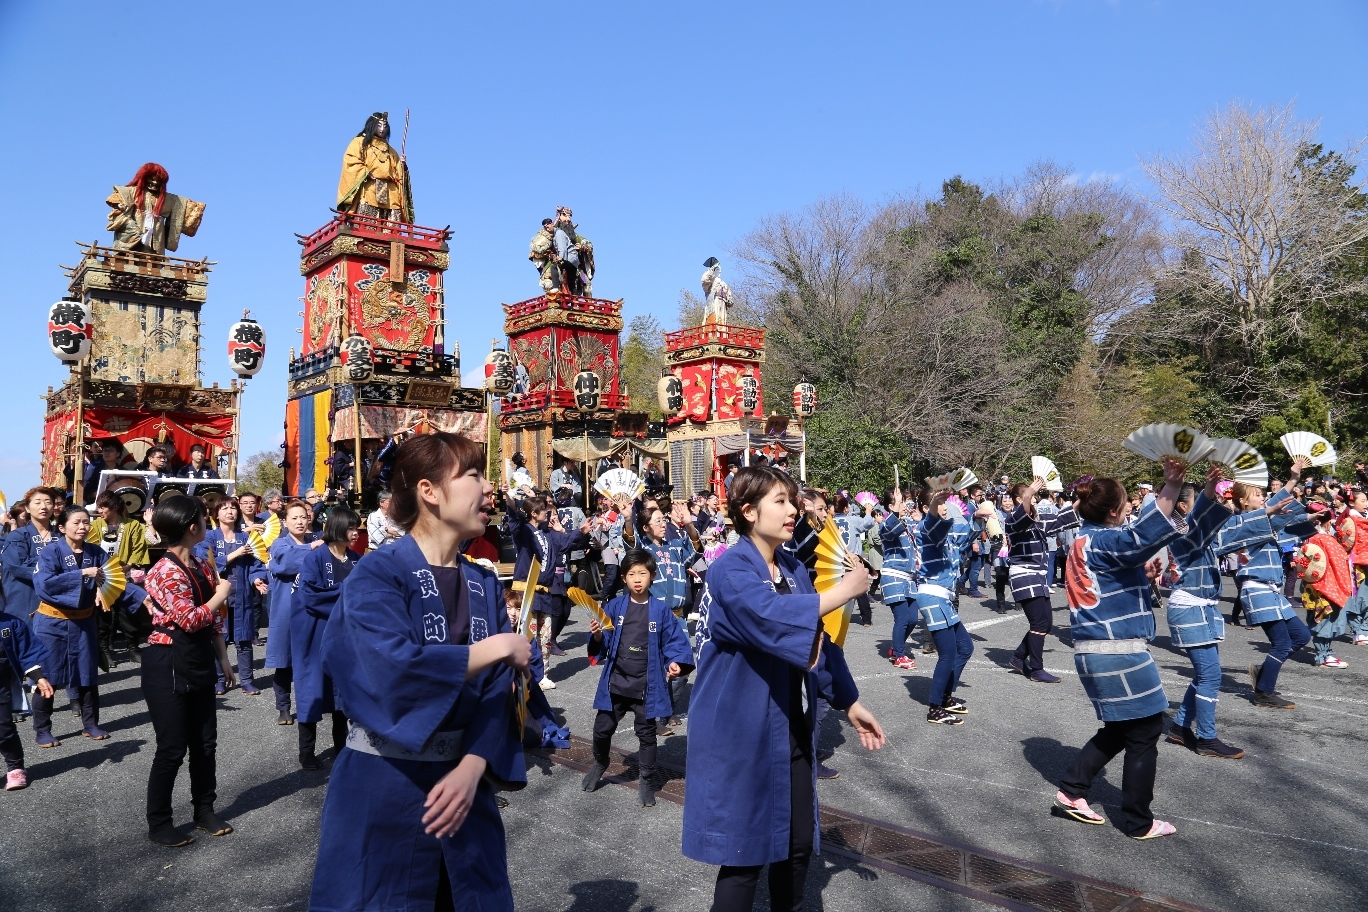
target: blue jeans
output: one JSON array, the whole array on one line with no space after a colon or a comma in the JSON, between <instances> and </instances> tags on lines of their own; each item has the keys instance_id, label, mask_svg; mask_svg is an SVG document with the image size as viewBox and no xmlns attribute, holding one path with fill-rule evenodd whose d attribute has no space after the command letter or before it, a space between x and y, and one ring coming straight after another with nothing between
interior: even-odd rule
<instances>
[{"instance_id":1,"label":"blue jeans","mask_svg":"<svg viewBox=\"0 0 1368 912\"><path fill-rule=\"evenodd\" d=\"M932 636L937 648L937 663L932 676L929 700L930 706L942 706L945 701L959 686L961 673L974 651L973 641L963 624L958 622L950 627L933 631Z\"/></svg>"},{"instance_id":2,"label":"blue jeans","mask_svg":"<svg viewBox=\"0 0 1368 912\"><path fill-rule=\"evenodd\" d=\"M1047 552L1046 571L1046 585L1053 585L1055 580L1055 569L1058 550L1052 549Z\"/></svg>"},{"instance_id":3,"label":"blue jeans","mask_svg":"<svg viewBox=\"0 0 1368 912\"><path fill-rule=\"evenodd\" d=\"M983 554L971 552L968 559L967 569L960 581L961 588L978 593L980 587L981 569L983 565Z\"/></svg>"},{"instance_id":4,"label":"blue jeans","mask_svg":"<svg viewBox=\"0 0 1368 912\"><path fill-rule=\"evenodd\" d=\"M912 630L916 625L918 617L918 610L914 601L908 600L894 601L890 606L893 616L893 621L891 651L894 658L900 658L905 655L907 643Z\"/></svg>"},{"instance_id":5,"label":"blue jeans","mask_svg":"<svg viewBox=\"0 0 1368 912\"><path fill-rule=\"evenodd\" d=\"M1290 619L1267 622L1260 625L1271 643L1271 649L1262 666L1258 681L1258 692L1274 693L1278 676L1285 660L1295 651L1308 643L1311 638L1310 631L1302 620L1294 616Z\"/></svg>"},{"instance_id":6,"label":"blue jeans","mask_svg":"<svg viewBox=\"0 0 1368 912\"><path fill-rule=\"evenodd\" d=\"M1194 676L1174 717L1175 724L1182 729L1195 722L1197 738L1205 740L1216 738L1215 713L1222 673L1217 643L1188 648L1187 654L1194 668Z\"/></svg>"}]
</instances>

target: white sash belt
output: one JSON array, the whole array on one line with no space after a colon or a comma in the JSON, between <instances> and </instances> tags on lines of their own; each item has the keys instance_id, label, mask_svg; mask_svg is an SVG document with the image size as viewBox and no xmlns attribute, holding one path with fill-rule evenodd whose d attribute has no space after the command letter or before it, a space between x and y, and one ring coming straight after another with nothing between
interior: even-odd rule
<instances>
[{"instance_id":1,"label":"white sash belt","mask_svg":"<svg viewBox=\"0 0 1368 912\"><path fill-rule=\"evenodd\" d=\"M1134 639L1108 640L1076 640L1073 646L1075 653L1096 654L1136 654L1148 651L1148 643L1143 639Z\"/></svg>"},{"instance_id":2,"label":"white sash belt","mask_svg":"<svg viewBox=\"0 0 1368 912\"><path fill-rule=\"evenodd\" d=\"M951 591L945 587L933 584L923 583L918 586L918 594L926 594L950 600L953 598Z\"/></svg>"},{"instance_id":3,"label":"white sash belt","mask_svg":"<svg viewBox=\"0 0 1368 912\"><path fill-rule=\"evenodd\" d=\"M423 750L417 752L408 750L392 740L370 732L355 723L350 723L346 744L347 748L360 752L392 759L424 761L429 762L454 762L462 757L463 730L435 733Z\"/></svg>"}]
</instances>

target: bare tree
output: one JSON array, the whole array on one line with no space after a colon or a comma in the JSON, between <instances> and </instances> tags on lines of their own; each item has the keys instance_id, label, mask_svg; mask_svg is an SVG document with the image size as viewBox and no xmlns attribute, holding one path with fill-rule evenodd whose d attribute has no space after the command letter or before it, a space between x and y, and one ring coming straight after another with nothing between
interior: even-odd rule
<instances>
[{"instance_id":1,"label":"bare tree","mask_svg":"<svg viewBox=\"0 0 1368 912\"><path fill-rule=\"evenodd\" d=\"M1141 162L1159 192L1154 203L1174 220L1168 239L1175 251L1194 251L1200 256L1176 258L1168 274L1201 294L1216 312L1208 316L1218 327L1235 330L1252 357L1278 332L1302 333L1302 314L1308 306L1367 290L1362 277L1348 277L1334 266L1368 238L1368 220L1357 207L1364 182L1335 185L1311 179L1302 167L1309 150L1314 149L1318 123L1296 119L1293 106L1256 108L1238 103L1212 112L1198 130L1192 151L1172 156L1157 155ZM1357 160L1363 144L1357 143L1342 157L1351 163Z\"/></svg>"}]
</instances>

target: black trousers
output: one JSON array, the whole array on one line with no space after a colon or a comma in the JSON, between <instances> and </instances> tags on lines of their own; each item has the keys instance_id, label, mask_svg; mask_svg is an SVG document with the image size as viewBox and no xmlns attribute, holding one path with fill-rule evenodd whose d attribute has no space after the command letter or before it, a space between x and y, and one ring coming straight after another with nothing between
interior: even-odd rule
<instances>
[{"instance_id":1,"label":"black trousers","mask_svg":"<svg viewBox=\"0 0 1368 912\"><path fill-rule=\"evenodd\" d=\"M1037 596L1024 600L1021 604L1027 618L1029 627L1028 631L1014 653L1015 657L1023 662L1027 674L1044 668L1043 659L1043 645L1046 637L1052 628L1052 607L1049 597Z\"/></svg>"},{"instance_id":2,"label":"black trousers","mask_svg":"<svg viewBox=\"0 0 1368 912\"><path fill-rule=\"evenodd\" d=\"M805 882L813 848L815 823L814 812L815 799L812 778L812 762L799 747L794 750L791 758L790 855L786 860L769 864L768 880L771 912L799 912L803 905ZM760 873L763 865L749 866L721 866L716 883L712 912L747 912L753 908Z\"/></svg>"},{"instance_id":3,"label":"black trousers","mask_svg":"<svg viewBox=\"0 0 1368 912\"><path fill-rule=\"evenodd\" d=\"M142 651L142 689L155 732L156 748L149 775L147 795L147 819L150 833L169 826L173 823L172 798L177 773L188 752L192 803L195 811L212 810L216 797L216 698L212 687L184 694L174 693L171 646L152 645Z\"/></svg>"},{"instance_id":4,"label":"black trousers","mask_svg":"<svg viewBox=\"0 0 1368 912\"><path fill-rule=\"evenodd\" d=\"M1120 828L1129 835L1144 835L1152 825L1154 819L1150 809L1157 766L1158 744L1164 725L1164 713L1138 719L1106 723L1079 752L1070 768L1060 782L1060 789L1070 798L1086 798L1092 783L1101 770L1119 753L1124 750L1122 789L1123 795Z\"/></svg>"},{"instance_id":5,"label":"black trousers","mask_svg":"<svg viewBox=\"0 0 1368 912\"><path fill-rule=\"evenodd\" d=\"M75 690L75 695L71 702L77 703L84 731L88 732L98 727L100 708L98 686L78 686L74 687L69 685L67 689L69 693ZM33 710L32 719L35 733L51 731L51 722L55 697L43 697L35 688L29 699Z\"/></svg>"},{"instance_id":6,"label":"black trousers","mask_svg":"<svg viewBox=\"0 0 1368 912\"><path fill-rule=\"evenodd\" d=\"M0 757L6 763L6 772L24 768L24 757L21 739L14 721L12 712L13 688L18 686L8 662L0 652Z\"/></svg>"},{"instance_id":7,"label":"black trousers","mask_svg":"<svg viewBox=\"0 0 1368 912\"><path fill-rule=\"evenodd\" d=\"M605 767L609 764L611 739L623 717L630 711L634 717L634 730L639 742L638 762L640 778L647 778L655 773L657 749L657 733L654 720L648 718L644 700L638 700L616 694L610 694L613 709L609 711L600 710L597 714L593 731L593 751L595 762Z\"/></svg>"},{"instance_id":8,"label":"black trousers","mask_svg":"<svg viewBox=\"0 0 1368 912\"><path fill-rule=\"evenodd\" d=\"M313 723L298 721L298 742L300 755L316 753L318 723ZM331 730L335 756L340 753L346 741L348 730L347 719L343 713L335 710L331 714Z\"/></svg>"}]
</instances>

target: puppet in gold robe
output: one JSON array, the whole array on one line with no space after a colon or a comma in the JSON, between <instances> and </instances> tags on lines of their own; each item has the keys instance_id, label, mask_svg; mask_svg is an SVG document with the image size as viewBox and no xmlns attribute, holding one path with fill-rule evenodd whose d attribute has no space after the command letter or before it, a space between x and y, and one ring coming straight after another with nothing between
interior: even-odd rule
<instances>
[{"instance_id":1,"label":"puppet in gold robe","mask_svg":"<svg viewBox=\"0 0 1368 912\"><path fill-rule=\"evenodd\" d=\"M169 250L176 252L181 235L194 237L200 225L205 205L167 192L168 172L163 166L150 162L143 165L128 185L116 186L106 201L112 210L108 217L107 230L114 232L114 247L163 255Z\"/></svg>"},{"instance_id":2,"label":"puppet in gold robe","mask_svg":"<svg viewBox=\"0 0 1368 912\"><path fill-rule=\"evenodd\" d=\"M414 215L411 189L406 161L387 142L390 130L386 112L376 112L367 119L364 129L350 142L344 155L338 191L337 210L412 224Z\"/></svg>"}]
</instances>

